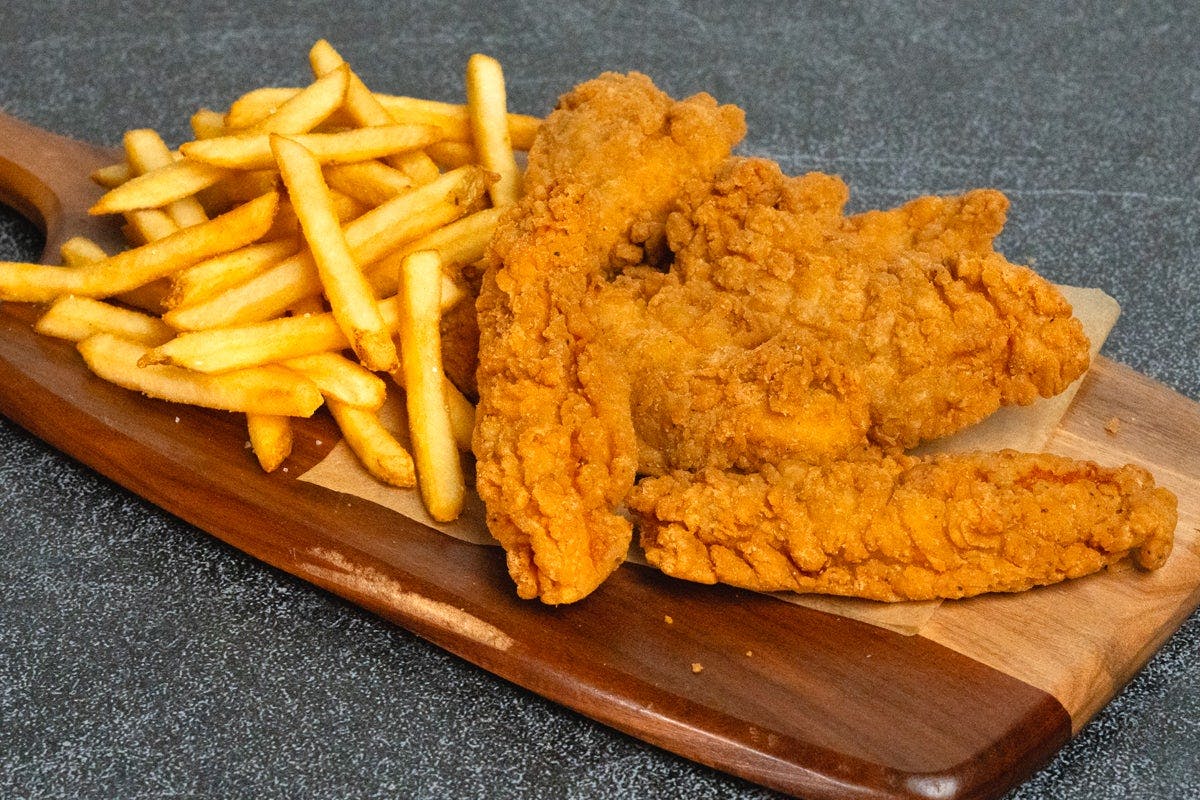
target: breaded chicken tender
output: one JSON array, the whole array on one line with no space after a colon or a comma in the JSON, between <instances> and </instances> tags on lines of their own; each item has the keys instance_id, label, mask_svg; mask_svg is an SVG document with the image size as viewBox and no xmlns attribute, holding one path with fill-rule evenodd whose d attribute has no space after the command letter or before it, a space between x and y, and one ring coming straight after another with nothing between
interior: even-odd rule
<instances>
[{"instance_id":1,"label":"breaded chicken tender","mask_svg":"<svg viewBox=\"0 0 1200 800\"><path fill-rule=\"evenodd\" d=\"M1005 452L915 459L879 456L818 466L791 463L747 475L712 469L643 479L629 496L648 561L672 576L705 583L721 582L756 590L833 594L889 601L968 597L986 592L1012 592L1090 574L1130 555L1145 570L1160 567L1170 552L1176 520L1176 498L1167 490L1155 487L1151 475L1135 465L1112 469L1056 456Z\"/></svg>"},{"instance_id":2,"label":"breaded chicken tender","mask_svg":"<svg viewBox=\"0 0 1200 800\"><path fill-rule=\"evenodd\" d=\"M637 450L630 412L630 387L620 353L611 348L590 311L609 274L623 266L642 262L647 248L661 247L662 231L669 208L688 180L709 179L744 133L742 111L702 95L676 103L643 76L604 75L573 90L544 124L530 154L523 201L502 222L491 245L477 309L481 334L477 378L480 400L474 437L478 490L486 505L489 528L506 549L509 570L522 598L539 597L547 603L568 603L589 594L624 558L632 536L630 523L615 512L635 478Z\"/></svg>"},{"instance_id":3,"label":"breaded chicken tender","mask_svg":"<svg viewBox=\"0 0 1200 800\"><path fill-rule=\"evenodd\" d=\"M977 190L958 197L923 197L890 211L843 216L848 190L838 178L819 174L787 179L775 164L759 159L732 159L708 184L692 183L667 221L667 237L675 258L667 275L630 274L617 284L605 318L610 337L624 354L639 391L634 401L634 424L641 444L640 471L655 474L675 468L730 467L749 469L791 458L814 462L845 456L869 444L906 449L980 421L999 408L1058 394L1087 369L1089 342L1060 292L1028 268L1011 264L991 249L1004 221L1008 201L995 190Z\"/></svg>"}]
</instances>

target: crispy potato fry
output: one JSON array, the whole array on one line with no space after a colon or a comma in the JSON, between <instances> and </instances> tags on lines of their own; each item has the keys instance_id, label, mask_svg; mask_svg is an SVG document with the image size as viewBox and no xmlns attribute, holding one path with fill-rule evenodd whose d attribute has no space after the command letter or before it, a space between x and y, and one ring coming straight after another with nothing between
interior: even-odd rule
<instances>
[{"instance_id":1,"label":"crispy potato fry","mask_svg":"<svg viewBox=\"0 0 1200 800\"><path fill-rule=\"evenodd\" d=\"M414 187L414 181L407 175L398 169L376 160L371 160L358 163L326 166L324 170L325 179L330 188L341 192L371 207L379 206Z\"/></svg>"},{"instance_id":2,"label":"crispy potato fry","mask_svg":"<svg viewBox=\"0 0 1200 800\"><path fill-rule=\"evenodd\" d=\"M132 174L128 164L121 162L96 169L90 175L90 179L95 183L105 188L111 189L123 184L131 178Z\"/></svg>"},{"instance_id":3,"label":"crispy potato fry","mask_svg":"<svg viewBox=\"0 0 1200 800\"><path fill-rule=\"evenodd\" d=\"M465 497L465 479L447 408L439 331L441 268L436 252L421 251L411 255L402 263L401 278L399 334L411 440L421 495L430 514L437 521L449 521L459 517Z\"/></svg>"},{"instance_id":4,"label":"crispy potato fry","mask_svg":"<svg viewBox=\"0 0 1200 800\"><path fill-rule=\"evenodd\" d=\"M273 136L271 145L317 269L319 278L335 318L350 342L352 348L364 365L373 370L390 371L398 366L398 358L392 338L380 314L374 293L355 259L334 211L318 160L301 144L281 136Z\"/></svg>"},{"instance_id":5,"label":"crispy potato fry","mask_svg":"<svg viewBox=\"0 0 1200 800\"><path fill-rule=\"evenodd\" d=\"M391 126L396 122L334 48L325 40L318 40L310 50L310 61L314 74L319 77L339 68L345 66L349 72L345 103L345 109L354 122L363 127ZM397 154L388 159L390 164L403 172L418 185L430 182L438 176L437 166L424 153L414 150Z\"/></svg>"},{"instance_id":6,"label":"crispy potato fry","mask_svg":"<svg viewBox=\"0 0 1200 800\"><path fill-rule=\"evenodd\" d=\"M156 132L149 129L135 129L127 132L124 137L124 145L127 161L134 172L140 175L174 163L174 156ZM207 221L208 217L200 203L193 196L170 202L164 209L177 226L186 227Z\"/></svg>"},{"instance_id":7,"label":"crispy potato fry","mask_svg":"<svg viewBox=\"0 0 1200 800\"><path fill-rule=\"evenodd\" d=\"M343 103L349 78L349 68L338 68L318 79L281 104L271 113L246 131L252 133L294 135L308 132L319 125L332 115Z\"/></svg>"},{"instance_id":8,"label":"crispy potato fry","mask_svg":"<svg viewBox=\"0 0 1200 800\"><path fill-rule=\"evenodd\" d=\"M268 192L281 190L282 184L277 171L273 169L244 172L238 171L230 172L227 177L212 186L197 193L197 198L210 215L217 215Z\"/></svg>"},{"instance_id":9,"label":"crispy potato fry","mask_svg":"<svg viewBox=\"0 0 1200 800\"><path fill-rule=\"evenodd\" d=\"M498 175L499 179L488 189L493 205L499 207L515 203L520 195L520 174L515 159L507 123L507 98L502 66L493 58L476 52L468 61L466 72L467 107L473 143L483 166Z\"/></svg>"},{"instance_id":10,"label":"crispy potato fry","mask_svg":"<svg viewBox=\"0 0 1200 800\"><path fill-rule=\"evenodd\" d=\"M236 249L257 240L269 229L278 201L278 195L271 193L256 199L213 220L181 230L165 238L139 248L122 252L105 260L80 268L83 277L83 286L73 293L96 297L111 296L144 285L217 254Z\"/></svg>"},{"instance_id":11,"label":"crispy potato fry","mask_svg":"<svg viewBox=\"0 0 1200 800\"><path fill-rule=\"evenodd\" d=\"M196 139L206 139L226 135L225 115L220 112L205 108L201 108L194 113L190 119L190 124Z\"/></svg>"},{"instance_id":12,"label":"crispy potato fry","mask_svg":"<svg viewBox=\"0 0 1200 800\"><path fill-rule=\"evenodd\" d=\"M247 280L300 251L302 245L297 238L285 238L272 241L251 244L230 252L218 255L177 272L170 277L171 289L165 304L170 308L195 303Z\"/></svg>"},{"instance_id":13,"label":"crispy potato fry","mask_svg":"<svg viewBox=\"0 0 1200 800\"><path fill-rule=\"evenodd\" d=\"M291 453L293 444L293 434L290 416L248 413L246 418L248 435L252 449L263 470L269 473L277 469Z\"/></svg>"},{"instance_id":14,"label":"crispy potato fry","mask_svg":"<svg viewBox=\"0 0 1200 800\"><path fill-rule=\"evenodd\" d=\"M299 134L288 138L303 146L322 164L341 164L365 161L404 151L419 149L438 140L440 136L438 129L429 126L393 124L331 133L315 133ZM272 167L275 163L268 134L239 134L186 143L181 148L181 152L191 160L234 169L259 169Z\"/></svg>"},{"instance_id":15,"label":"crispy potato fry","mask_svg":"<svg viewBox=\"0 0 1200 800\"><path fill-rule=\"evenodd\" d=\"M81 236L77 236L69 239L60 246L60 254L66 266L78 266L106 259L109 255L102 247L90 239Z\"/></svg>"},{"instance_id":16,"label":"crispy potato fry","mask_svg":"<svg viewBox=\"0 0 1200 800\"><path fill-rule=\"evenodd\" d=\"M77 294L92 297L110 297L146 285L175 271L221 252L242 246L260 237L269 228L278 197L270 193L214 220L176 232L163 239L81 267L58 267L28 264L0 263L0 299L33 302L47 302L63 294Z\"/></svg>"},{"instance_id":17,"label":"crispy potato fry","mask_svg":"<svg viewBox=\"0 0 1200 800\"><path fill-rule=\"evenodd\" d=\"M32 302L49 302L61 295L82 292L85 286L86 278L85 268L48 266L37 264L13 262L0 262L0 300Z\"/></svg>"},{"instance_id":18,"label":"crispy potato fry","mask_svg":"<svg viewBox=\"0 0 1200 800\"><path fill-rule=\"evenodd\" d=\"M297 357L281 362L283 366L293 370L311 380L327 398L331 397L350 405L376 411L385 401L386 385L383 380L367 369L334 352L325 352L307 356Z\"/></svg>"},{"instance_id":19,"label":"crispy potato fry","mask_svg":"<svg viewBox=\"0 0 1200 800\"><path fill-rule=\"evenodd\" d=\"M466 106L416 98L376 94L379 100L396 120L437 126L441 128L447 141L472 142L468 111ZM542 120L529 115L509 113L507 119L509 133L513 148L527 151L530 147Z\"/></svg>"},{"instance_id":20,"label":"crispy potato fry","mask_svg":"<svg viewBox=\"0 0 1200 800\"><path fill-rule=\"evenodd\" d=\"M110 333L123 339L153 348L174 338L175 332L157 317L109 304L99 300L71 295L64 295L54 302L35 324L35 330L41 334L77 342L99 333Z\"/></svg>"},{"instance_id":21,"label":"crispy potato fry","mask_svg":"<svg viewBox=\"0 0 1200 800\"><path fill-rule=\"evenodd\" d=\"M147 353L143 364L169 364L209 373L213 373L278 362L289 358L348 348L349 343L330 312L303 316L284 317L241 326L216 328L184 333ZM388 330L395 330L398 320L398 298L394 296L378 302L380 311ZM441 297L444 310L462 298L463 294L448 277L443 276Z\"/></svg>"},{"instance_id":22,"label":"crispy potato fry","mask_svg":"<svg viewBox=\"0 0 1200 800\"><path fill-rule=\"evenodd\" d=\"M169 291L169 279L161 278L139 287L117 294L114 298L123 303L151 314L160 315L165 311L165 299Z\"/></svg>"},{"instance_id":23,"label":"crispy potato fry","mask_svg":"<svg viewBox=\"0 0 1200 800\"><path fill-rule=\"evenodd\" d=\"M474 405L448 378L444 378L444 387L447 411L449 416L452 434L456 445L461 452L470 452L472 448L472 441L476 411ZM400 388L405 388L405 381L403 369L390 373L393 380Z\"/></svg>"},{"instance_id":24,"label":"crispy potato fry","mask_svg":"<svg viewBox=\"0 0 1200 800\"><path fill-rule=\"evenodd\" d=\"M136 211L125 212L125 216L136 240L144 243L148 243L164 239L176 233L180 228L165 211L157 209L145 209Z\"/></svg>"},{"instance_id":25,"label":"crispy potato fry","mask_svg":"<svg viewBox=\"0 0 1200 800\"><path fill-rule=\"evenodd\" d=\"M404 258L415 251L426 250L437 252L445 274L460 274L463 266L477 262L481 259L498 222L502 209L493 208L479 211L448 224L398 249L371 267L367 276L379 297L397 292L399 270ZM444 303L443 309L450 307Z\"/></svg>"},{"instance_id":26,"label":"crispy potato fry","mask_svg":"<svg viewBox=\"0 0 1200 800\"><path fill-rule=\"evenodd\" d=\"M88 214L97 215L120 213L133 210L158 208L174 201L191 196L217 183L231 174L229 170L185 160L175 162L171 164L131 178L107 192L89 210Z\"/></svg>"},{"instance_id":27,"label":"crispy potato fry","mask_svg":"<svg viewBox=\"0 0 1200 800\"><path fill-rule=\"evenodd\" d=\"M299 220L290 201L282 200L272 225L263 238L269 240L282 239L297 240L302 238ZM357 200L331 188L329 194L334 206L334 211L340 223L344 224L360 216L369 208Z\"/></svg>"},{"instance_id":28,"label":"crispy potato fry","mask_svg":"<svg viewBox=\"0 0 1200 800\"><path fill-rule=\"evenodd\" d=\"M314 295L303 299L290 306L287 312L287 316L309 316L320 314L328 313L329 310L322 296L318 295Z\"/></svg>"},{"instance_id":29,"label":"crispy potato fry","mask_svg":"<svg viewBox=\"0 0 1200 800\"><path fill-rule=\"evenodd\" d=\"M397 123L411 123L431 125L441 128L447 140L468 143L472 140L466 105L410 97L373 93L378 102L385 108ZM232 105L227 118L227 125L232 129L252 127L301 90L294 88L269 87L249 92ZM542 120L530 115L509 113L508 126L513 149L528 151Z\"/></svg>"},{"instance_id":30,"label":"crispy potato fry","mask_svg":"<svg viewBox=\"0 0 1200 800\"><path fill-rule=\"evenodd\" d=\"M440 141L427 146L426 151L438 167L449 170L459 168L466 165L479 163L478 155L473 145L467 142L455 141Z\"/></svg>"},{"instance_id":31,"label":"crispy potato fry","mask_svg":"<svg viewBox=\"0 0 1200 800\"><path fill-rule=\"evenodd\" d=\"M367 266L398 247L469 213L482 197L487 185L487 174L479 167L468 167L443 175L432 183L396 197L349 223L343 232L356 263ZM179 330L197 330L243 324L269 319L282 313L295 302L320 291L321 287L311 255L302 253L281 263L247 282L192 306L174 309L166 317L167 323Z\"/></svg>"},{"instance_id":32,"label":"crispy potato fry","mask_svg":"<svg viewBox=\"0 0 1200 800\"><path fill-rule=\"evenodd\" d=\"M400 442L384 427L375 411L359 408L328 397L327 405L348 445L368 472L380 481L393 486L408 488L415 485L416 479L413 458Z\"/></svg>"},{"instance_id":33,"label":"crispy potato fry","mask_svg":"<svg viewBox=\"0 0 1200 800\"><path fill-rule=\"evenodd\" d=\"M231 370L277 362L290 358L347 348L349 343L331 313L317 315L285 317L248 325L184 333L147 353L143 360L143 364L170 364L205 373L219 373ZM390 310L395 317L396 301L380 303L383 311Z\"/></svg>"},{"instance_id":34,"label":"crispy potato fry","mask_svg":"<svg viewBox=\"0 0 1200 800\"><path fill-rule=\"evenodd\" d=\"M205 375L170 366L139 367L138 362L147 350L144 346L102 332L79 342L78 348L91 370L105 380L156 398L222 410L308 417L322 404L322 397L316 385L284 367L268 366L216 375Z\"/></svg>"}]
</instances>

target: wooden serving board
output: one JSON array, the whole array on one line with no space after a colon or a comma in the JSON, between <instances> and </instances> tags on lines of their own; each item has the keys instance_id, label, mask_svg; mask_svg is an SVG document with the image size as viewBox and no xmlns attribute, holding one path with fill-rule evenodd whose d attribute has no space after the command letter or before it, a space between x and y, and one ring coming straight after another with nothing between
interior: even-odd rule
<instances>
[{"instance_id":1,"label":"wooden serving board","mask_svg":"<svg viewBox=\"0 0 1200 800\"><path fill-rule=\"evenodd\" d=\"M38 309L11 303L0 306L0 412L44 440L168 511L266 562L355 602L510 681L667 750L782 791L813 798L996 797L1041 765L1122 686L1200 601L1200 555L1194 528L1200 515L1200 406L1125 368L1100 359L1052 443L1052 449L1105 462L1142 462L1181 497L1178 550L1160 574L1105 574L1056 589L942 605L920 635L909 636L744 591L676 582L646 568L626 566L583 602L559 609L518 600L495 549L459 542L373 503L295 479L324 456L338 431L324 415L300 422L288 473L263 474L245 448L241 416L151 401L92 377L71 344L40 337L29 329ZM77 232L115 243L115 227L83 213L100 193L85 176L118 155L50 134L0 115L0 196L46 228L48 261L55 262L60 243ZM1116 604L1099 615L1111 623L1088 628L1086 581L1111 581ZM1120 435L1106 434L1103 424L1114 415L1123 421Z\"/></svg>"}]
</instances>

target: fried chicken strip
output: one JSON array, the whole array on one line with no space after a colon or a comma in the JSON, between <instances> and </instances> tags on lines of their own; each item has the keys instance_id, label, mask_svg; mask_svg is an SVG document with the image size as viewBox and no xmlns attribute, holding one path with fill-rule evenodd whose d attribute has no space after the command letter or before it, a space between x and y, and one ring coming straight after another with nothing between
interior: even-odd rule
<instances>
[{"instance_id":1,"label":"fried chicken strip","mask_svg":"<svg viewBox=\"0 0 1200 800\"><path fill-rule=\"evenodd\" d=\"M630 273L613 287L620 298L605 317L610 338L625 353L639 391L634 400L634 423L641 444L640 471L658 474L674 468L731 467L747 469L791 459L815 462L846 456L870 444L906 449L980 421L1002 405L1023 404L1060 392L1087 369L1089 344L1068 303L1053 286L1027 268L1009 263L991 247L1003 225L1008 202L1000 192L979 189L957 197L922 197L893 210L843 216L848 193L840 179L818 173L787 179L775 164L759 159L732 159L709 184L692 183L667 221L668 243L676 257L667 276Z\"/></svg>"},{"instance_id":2,"label":"fried chicken strip","mask_svg":"<svg viewBox=\"0 0 1200 800\"><path fill-rule=\"evenodd\" d=\"M561 99L559 108L546 120L532 149L525 181L527 195L501 223L490 247L477 309L481 332L477 380L480 397L474 440L478 490L486 505L489 528L505 548L508 566L520 596L555 603L573 602L589 593L624 559L631 537L630 523L614 512L634 482L637 454L630 410L630 384L619 354L606 343L590 311L609 274L625 265L641 263L647 251L661 248L662 231L670 205L688 180L709 178L745 132L741 111L701 95L676 103L643 76L607 75L582 85Z\"/></svg>"},{"instance_id":3,"label":"fried chicken strip","mask_svg":"<svg viewBox=\"0 0 1200 800\"><path fill-rule=\"evenodd\" d=\"M757 590L835 594L889 601L968 597L986 592L1010 592L1090 574L1130 555L1142 569L1158 568L1169 555L1176 521L1176 498L1139 467L1106 468L1061 457L1006 452L922 459L880 456L819 466L791 463L749 475L711 469L695 473L680 472L642 480L629 496L648 561L670 575L704 583L720 582Z\"/></svg>"}]
</instances>

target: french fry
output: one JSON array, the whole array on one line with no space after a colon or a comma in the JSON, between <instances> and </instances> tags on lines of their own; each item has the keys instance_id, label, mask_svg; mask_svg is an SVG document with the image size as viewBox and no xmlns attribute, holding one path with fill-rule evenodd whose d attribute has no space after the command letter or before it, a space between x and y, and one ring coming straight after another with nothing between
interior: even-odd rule
<instances>
[{"instance_id":1,"label":"french fry","mask_svg":"<svg viewBox=\"0 0 1200 800\"><path fill-rule=\"evenodd\" d=\"M500 176L489 190L493 205L499 207L516 203L520 193L520 174L515 159L507 123L507 108L506 89L501 65L493 58L476 52L468 61L466 72L467 107L473 144L484 167Z\"/></svg>"},{"instance_id":2,"label":"french fry","mask_svg":"<svg viewBox=\"0 0 1200 800\"><path fill-rule=\"evenodd\" d=\"M264 236L267 240L282 239L302 239L299 220L290 201L281 201L272 226ZM334 211L340 223L344 224L360 216L367 211L367 207L359 201L331 188L329 194L334 206Z\"/></svg>"},{"instance_id":3,"label":"french fry","mask_svg":"<svg viewBox=\"0 0 1200 800\"><path fill-rule=\"evenodd\" d=\"M345 102L345 109L357 125L366 127L389 126L396 122L328 41L321 39L310 50L310 61L314 74L319 77L344 66L349 71ZM438 176L438 168L424 153L414 150L395 155L388 160L390 164L403 172L417 184L429 183Z\"/></svg>"},{"instance_id":4,"label":"french fry","mask_svg":"<svg viewBox=\"0 0 1200 800\"><path fill-rule=\"evenodd\" d=\"M398 249L372 266L367 276L378 296L386 296L397 292L399 270L404 258L415 251L426 250L437 252L444 272L458 274L463 266L474 263L482 258L500 217L503 209L493 208L476 212L446 225ZM443 309L450 307L443 304Z\"/></svg>"},{"instance_id":5,"label":"french fry","mask_svg":"<svg viewBox=\"0 0 1200 800\"><path fill-rule=\"evenodd\" d=\"M321 164L338 164L364 161L424 147L440 139L440 130L429 126L391 124L332 133L307 133L288 137L309 151ZM181 152L189 159L221 167L244 170L269 168L275 164L268 134L241 134L190 142L181 146Z\"/></svg>"},{"instance_id":6,"label":"french fry","mask_svg":"<svg viewBox=\"0 0 1200 800\"><path fill-rule=\"evenodd\" d=\"M257 240L268 230L278 203L278 196L271 192L213 220L181 230L165 238L81 268L83 286L73 293L96 297L111 296L146 284L220 253L236 249Z\"/></svg>"},{"instance_id":7,"label":"french fry","mask_svg":"<svg viewBox=\"0 0 1200 800\"><path fill-rule=\"evenodd\" d=\"M252 449L263 470L269 473L277 469L291 453L293 444L293 434L290 416L248 413L246 418L248 435Z\"/></svg>"},{"instance_id":8,"label":"french fry","mask_svg":"<svg viewBox=\"0 0 1200 800\"><path fill-rule=\"evenodd\" d=\"M317 269L320 280L334 316L361 362L371 370L390 371L398 365L398 358L394 344L379 312L375 296L353 255L334 211L317 159L299 143L281 136L273 136L271 145Z\"/></svg>"},{"instance_id":9,"label":"french fry","mask_svg":"<svg viewBox=\"0 0 1200 800\"><path fill-rule=\"evenodd\" d=\"M125 161L96 169L90 175L91 180L102 187L110 189L118 186L129 180L132 176L129 166Z\"/></svg>"},{"instance_id":10,"label":"french fry","mask_svg":"<svg viewBox=\"0 0 1200 800\"><path fill-rule=\"evenodd\" d=\"M137 240L143 243L148 243L164 239L178 232L179 227L166 212L158 209L145 209L135 211L125 212L125 216L132 231Z\"/></svg>"},{"instance_id":11,"label":"french fry","mask_svg":"<svg viewBox=\"0 0 1200 800\"><path fill-rule=\"evenodd\" d=\"M148 352L143 360L144 364L168 364L208 373L216 373L259 365L275 363L291 358L348 348L350 344L331 313L283 317L262 322L181 333L174 339ZM378 307L388 330L395 330L398 320L398 298L394 296L379 302ZM443 276L441 296L443 308L448 308L464 295L448 277Z\"/></svg>"},{"instance_id":12,"label":"french fry","mask_svg":"<svg viewBox=\"0 0 1200 800\"><path fill-rule=\"evenodd\" d=\"M471 143L472 139L467 106L409 97L375 94L380 102L397 121L401 121L431 125L441 128L446 140ZM509 113L507 119L509 134L514 149L526 151L531 147L542 119L529 115Z\"/></svg>"},{"instance_id":13,"label":"french fry","mask_svg":"<svg viewBox=\"0 0 1200 800\"><path fill-rule=\"evenodd\" d=\"M376 93L372 95L388 112L395 122L432 125L440 128L448 141L469 143L472 138L466 105L409 97ZM255 90L244 95L232 105L226 119L230 129L248 128L258 123L275 109L299 92L297 88L270 87ZM513 149L527 151L531 146L542 119L529 115L510 113L507 121Z\"/></svg>"},{"instance_id":14,"label":"french fry","mask_svg":"<svg viewBox=\"0 0 1200 800\"><path fill-rule=\"evenodd\" d=\"M201 108L192 115L190 122L194 135L198 139L207 139L226 135L225 114L206 108Z\"/></svg>"},{"instance_id":15,"label":"french fry","mask_svg":"<svg viewBox=\"0 0 1200 800\"><path fill-rule=\"evenodd\" d=\"M217 253L242 246L260 237L269 227L278 197L271 193L209 222L181 230L163 239L81 267L58 267L28 264L0 263L0 299L33 302L47 302L62 294L77 294L92 297L110 297L142 286Z\"/></svg>"},{"instance_id":16,"label":"french fry","mask_svg":"<svg viewBox=\"0 0 1200 800\"><path fill-rule=\"evenodd\" d=\"M297 372L312 381L327 398L331 397L350 405L376 411L385 401L386 385L377 375L348 359L334 352L324 352L308 356L297 357L283 361L282 365Z\"/></svg>"},{"instance_id":17,"label":"french fry","mask_svg":"<svg viewBox=\"0 0 1200 800\"><path fill-rule=\"evenodd\" d=\"M69 239L60 246L60 254L66 266L80 266L105 259L109 256L106 251L93 241L85 237L77 236Z\"/></svg>"},{"instance_id":18,"label":"french fry","mask_svg":"<svg viewBox=\"0 0 1200 800\"><path fill-rule=\"evenodd\" d=\"M35 324L35 330L41 334L77 342L99 333L109 333L150 348L165 343L174 337L174 331L157 317L109 304L99 300L71 295L64 295L54 302Z\"/></svg>"},{"instance_id":19,"label":"french fry","mask_svg":"<svg viewBox=\"0 0 1200 800\"><path fill-rule=\"evenodd\" d=\"M473 145L467 142L442 140L427 146L426 151L440 169L456 169L469 164L479 163L478 155Z\"/></svg>"},{"instance_id":20,"label":"french fry","mask_svg":"<svg viewBox=\"0 0 1200 800\"><path fill-rule=\"evenodd\" d=\"M317 315L285 317L248 325L183 333L170 341L148 352L143 359L143 364L168 364L206 373L216 373L277 362L287 359L347 348L349 343L331 313ZM380 303L383 311L390 309L395 317L396 301Z\"/></svg>"},{"instance_id":21,"label":"french fry","mask_svg":"<svg viewBox=\"0 0 1200 800\"><path fill-rule=\"evenodd\" d=\"M476 410L474 404L447 378L443 378L447 412L449 416L452 434L456 445L460 452L470 452L472 448L472 440L475 423ZM405 388L405 381L403 369L390 373L393 380L400 388Z\"/></svg>"},{"instance_id":22,"label":"french fry","mask_svg":"<svg viewBox=\"0 0 1200 800\"><path fill-rule=\"evenodd\" d=\"M147 350L144 346L102 332L79 342L77 346L91 370L100 377L110 382L155 398L222 410L304 417L310 416L322 403L321 393L310 381L282 367L268 366L216 375L205 375L170 366L139 367L138 362Z\"/></svg>"},{"instance_id":23,"label":"french fry","mask_svg":"<svg viewBox=\"0 0 1200 800\"><path fill-rule=\"evenodd\" d=\"M300 301L288 308L287 316L310 316L320 314L328 313L328 309L322 297L318 296L311 296Z\"/></svg>"},{"instance_id":24,"label":"french fry","mask_svg":"<svg viewBox=\"0 0 1200 800\"><path fill-rule=\"evenodd\" d=\"M124 137L124 145L127 161L134 172L139 175L174 163L174 156L156 132L149 129L135 129L127 132ZM164 209L177 226L186 227L207 221L208 217L200 203L193 196L170 202Z\"/></svg>"},{"instance_id":25,"label":"french fry","mask_svg":"<svg viewBox=\"0 0 1200 800\"><path fill-rule=\"evenodd\" d=\"M161 278L141 286L118 294L114 297L123 303L151 314L160 315L165 311L165 299L170 290L169 281L165 278Z\"/></svg>"},{"instance_id":26,"label":"french fry","mask_svg":"<svg viewBox=\"0 0 1200 800\"><path fill-rule=\"evenodd\" d=\"M319 125L334 113L343 103L349 78L349 67L334 70L318 79L281 104L270 114L250 127L247 132L251 133L291 135L305 133Z\"/></svg>"},{"instance_id":27,"label":"french fry","mask_svg":"<svg viewBox=\"0 0 1200 800\"><path fill-rule=\"evenodd\" d=\"M80 293L84 291L86 280L85 268L49 266L15 262L0 262L0 300L31 302L49 302L63 294Z\"/></svg>"},{"instance_id":28,"label":"french fry","mask_svg":"<svg viewBox=\"0 0 1200 800\"><path fill-rule=\"evenodd\" d=\"M171 308L195 303L245 281L298 252L302 245L297 238L286 239L251 244L230 252L218 255L174 273L171 277L171 290L166 300L167 306Z\"/></svg>"},{"instance_id":29,"label":"french fry","mask_svg":"<svg viewBox=\"0 0 1200 800\"><path fill-rule=\"evenodd\" d=\"M488 180L484 171L472 165L443 175L433 182L396 197L349 223L345 229L345 238L357 263L368 266L392 250L470 212L485 192ZM244 324L269 319L282 313L294 303L322 290L312 257L302 253L281 263L247 282L192 306L177 308L166 314L166 322L179 330L195 330Z\"/></svg>"},{"instance_id":30,"label":"french fry","mask_svg":"<svg viewBox=\"0 0 1200 800\"><path fill-rule=\"evenodd\" d=\"M186 160L175 162L171 164L131 178L107 192L87 212L93 215L113 214L142 209L158 208L174 201L191 196L217 183L231 174L229 170Z\"/></svg>"},{"instance_id":31,"label":"french fry","mask_svg":"<svg viewBox=\"0 0 1200 800\"><path fill-rule=\"evenodd\" d=\"M282 186L278 173L275 169L245 172L235 171L229 173L227 177L212 186L197 193L197 198L211 215L216 215L271 191L279 191Z\"/></svg>"},{"instance_id":32,"label":"french fry","mask_svg":"<svg viewBox=\"0 0 1200 800\"><path fill-rule=\"evenodd\" d=\"M398 326L411 439L420 491L426 508L435 520L445 522L457 518L461 512L465 496L465 479L447 408L439 329L440 313L441 266L436 253L421 251L406 257L401 269L400 317Z\"/></svg>"},{"instance_id":33,"label":"french fry","mask_svg":"<svg viewBox=\"0 0 1200 800\"><path fill-rule=\"evenodd\" d=\"M380 481L393 486L407 488L415 485L416 477L412 455L404 447L381 423L376 412L347 404L333 398L328 398L326 403L346 442L366 470Z\"/></svg>"},{"instance_id":34,"label":"french fry","mask_svg":"<svg viewBox=\"0 0 1200 800\"><path fill-rule=\"evenodd\" d=\"M381 205L395 197L410 190L414 185L414 181L400 170L376 160L372 160L359 163L326 166L324 170L325 179L330 188L341 192L371 207Z\"/></svg>"}]
</instances>

